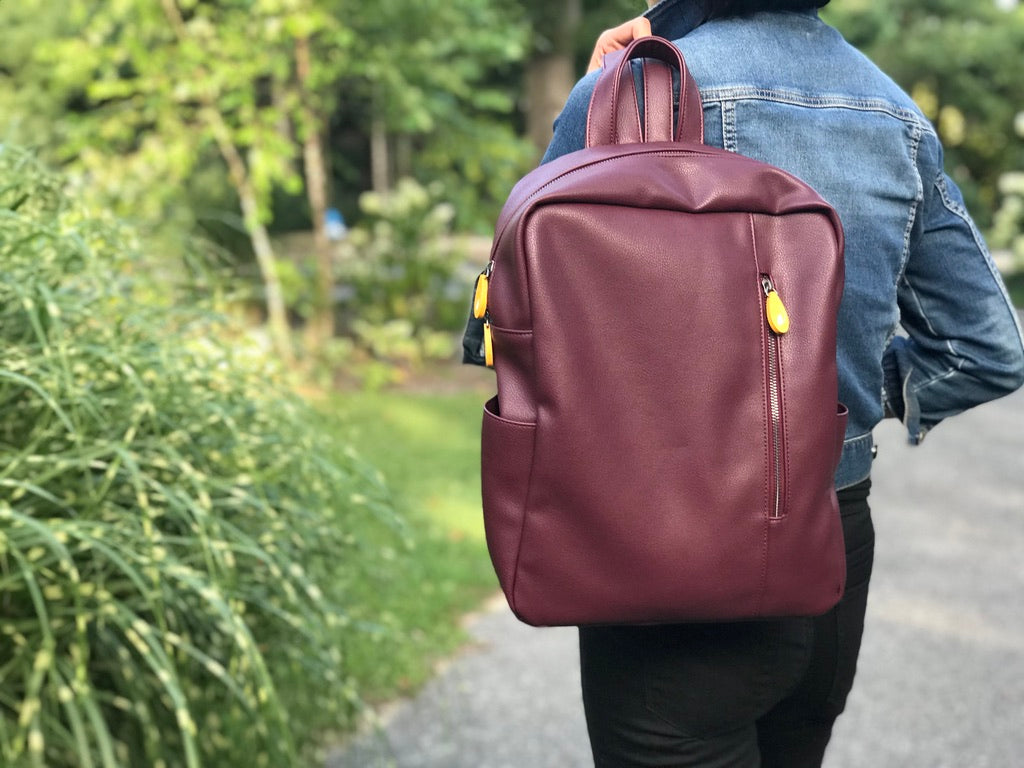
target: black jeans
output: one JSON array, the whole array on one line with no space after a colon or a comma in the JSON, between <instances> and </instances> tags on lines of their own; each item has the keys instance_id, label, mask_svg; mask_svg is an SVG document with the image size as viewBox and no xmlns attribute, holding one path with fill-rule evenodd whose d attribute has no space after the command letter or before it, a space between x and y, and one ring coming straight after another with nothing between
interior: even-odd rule
<instances>
[{"instance_id":1,"label":"black jeans","mask_svg":"<svg viewBox=\"0 0 1024 768\"><path fill-rule=\"evenodd\" d=\"M874 534L868 502L870 479L838 492L847 554L847 587L840 604L821 617L733 623L580 628L583 698L593 754L597 768L801 768L820 765L836 718L842 712L853 681L861 639L873 556Z\"/></svg>"}]
</instances>

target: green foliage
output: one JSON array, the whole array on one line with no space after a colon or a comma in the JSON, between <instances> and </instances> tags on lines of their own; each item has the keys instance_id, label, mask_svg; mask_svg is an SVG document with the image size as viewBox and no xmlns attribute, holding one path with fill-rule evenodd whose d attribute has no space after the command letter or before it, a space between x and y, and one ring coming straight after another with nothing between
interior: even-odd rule
<instances>
[{"instance_id":1,"label":"green foliage","mask_svg":"<svg viewBox=\"0 0 1024 768\"><path fill-rule=\"evenodd\" d=\"M346 0L335 0L333 7L345 10L345 17L357 38L376 43L366 46L359 58L352 61L352 85L356 95L369 101L376 117L382 118L391 130L401 133L429 134L447 124L449 115L464 106L475 110L507 112L512 105L507 84L486 81L487 71L521 57L525 53L526 31L508 7L484 0L379 0L371 4Z\"/></svg>"},{"instance_id":2,"label":"green foliage","mask_svg":"<svg viewBox=\"0 0 1024 768\"><path fill-rule=\"evenodd\" d=\"M444 190L443 195L452 206L455 214L453 222L459 230L491 234L500 208L516 181L531 169L536 159L533 146L516 134L506 115L498 117L456 113L451 116L448 129L433 135L414 157L413 168L417 176L439 183Z\"/></svg>"},{"instance_id":3,"label":"green foliage","mask_svg":"<svg viewBox=\"0 0 1024 768\"><path fill-rule=\"evenodd\" d=\"M130 2L99 5L82 0L68 4L65 27L39 40L25 62L11 65L16 74L30 75L32 66L45 69L54 98L74 103L55 154L89 176L90 186L125 213L151 222L164 214L169 194L206 159L205 149L224 140L242 147L266 217L271 187L299 188L302 184L293 162L299 150L281 123L298 124L302 98L292 73L295 41L301 35L316 35L321 45L334 51L322 60L340 67L341 55L351 43L351 33L330 16L311 4L268 0L262 2L174 3ZM20 14L46 15L43 0L26 0L12 19L16 30L34 21ZM212 119L214 111L224 118L224 126ZM331 77L318 72L320 81Z\"/></svg>"},{"instance_id":4,"label":"green foliage","mask_svg":"<svg viewBox=\"0 0 1024 768\"><path fill-rule=\"evenodd\" d=\"M414 175L427 185L438 180L445 185L445 196L456 205L456 220L460 229L486 230L515 180L529 169L533 153L513 129L520 80L513 66L528 53L528 27L515 4L496 3L491 0L379 0L371 4L334 2L350 9L345 16L359 40L371 41L353 63L353 70L342 86L358 130L368 135L373 121L380 121L395 144L408 146L412 158L396 160L397 176ZM335 157L338 163L352 163L351 154Z\"/></svg>"},{"instance_id":5,"label":"green foliage","mask_svg":"<svg viewBox=\"0 0 1024 768\"><path fill-rule=\"evenodd\" d=\"M362 223L351 230L345 244L340 278L353 289L351 329L356 339L377 358L399 362L414 362L427 358L450 358L454 349L450 332L465 321L467 286L458 279L458 268L465 256L452 237L451 224L454 214L452 206L439 201L440 186L425 187L409 179L403 179L394 192L388 194L366 193L361 197Z\"/></svg>"},{"instance_id":6,"label":"green foliage","mask_svg":"<svg viewBox=\"0 0 1024 768\"><path fill-rule=\"evenodd\" d=\"M0 22L4 30L4 45L0 47L0 141L9 141L32 147L51 146L56 143L64 127L60 119L65 102L53 89L48 68L36 60L33 53L42 41L64 34L71 25L63 13L40 13L38 5L32 2L6 3L0 1Z\"/></svg>"},{"instance_id":7,"label":"green foliage","mask_svg":"<svg viewBox=\"0 0 1024 768\"><path fill-rule=\"evenodd\" d=\"M1006 248L1012 253L1019 269L1024 269L1024 171L1004 174L1000 179L999 187L1003 197L1002 204L995 214L991 239L992 246Z\"/></svg>"},{"instance_id":8,"label":"green foliage","mask_svg":"<svg viewBox=\"0 0 1024 768\"><path fill-rule=\"evenodd\" d=\"M227 0L211 3L138 0L104 4L75 0L54 15L45 0L0 4L5 43L0 49L0 135L34 144L48 158L81 176L90 195L159 237L164 251L174 254L197 228L234 248L240 261L251 259L246 243L235 235L253 223L251 213L239 213L238 179L230 178L223 147L232 144L243 157L261 222L309 227L309 214L302 198L302 140L313 130L327 135L328 116L334 116L333 142L341 148L330 157L337 203L347 203L365 189L369 155L365 149L372 124L382 125L396 149L396 173L444 183L462 228L486 229L515 179L528 169L531 152L510 126L519 85L509 66L526 54L527 30L514 8L486 0L382 0L369 4L352 0ZM298 80L295 49L298 39L309 39L312 66L307 81Z\"/></svg>"},{"instance_id":9,"label":"green foliage","mask_svg":"<svg viewBox=\"0 0 1024 768\"><path fill-rule=\"evenodd\" d=\"M991 239L992 247L1009 249L1013 256L1017 270L1024 273L1024 169L1003 174L999 180L999 190L1002 196L1002 202L994 217ZM1024 140L1024 112L1019 112L1015 120L1015 128L1018 135Z\"/></svg>"},{"instance_id":10,"label":"green foliage","mask_svg":"<svg viewBox=\"0 0 1024 768\"><path fill-rule=\"evenodd\" d=\"M263 355L228 325L205 312L147 306L138 300L147 271L129 232L65 199L60 182L43 172L26 155L0 148L0 328L4 351L0 377L0 639L0 763L10 767L299 766L316 729L345 723L359 702L357 684L339 648L360 629L346 601L360 574L360 548L394 537L395 520L378 477L319 426L322 421L290 395Z\"/></svg>"}]
</instances>

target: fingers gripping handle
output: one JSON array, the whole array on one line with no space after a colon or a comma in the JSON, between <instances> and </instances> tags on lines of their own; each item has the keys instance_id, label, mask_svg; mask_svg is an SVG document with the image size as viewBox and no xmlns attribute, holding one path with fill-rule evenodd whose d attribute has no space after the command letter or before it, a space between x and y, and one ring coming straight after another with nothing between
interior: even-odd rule
<instances>
[{"instance_id":1,"label":"fingers gripping handle","mask_svg":"<svg viewBox=\"0 0 1024 768\"><path fill-rule=\"evenodd\" d=\"M678 48L661 37L646 37L635 40L622 51L605 57L605 66L596 84L589 108L586 139L587 146L675 140L699 143L703 141L703 114L699 92ZM641 125L637 95L630 61L643 58L656 60L669 66L665 67L644 61L644 126ZM673 93L671 74L673 70L680 72L680 103L677 122L673 127Z\"/></svg>"}]
</instances>

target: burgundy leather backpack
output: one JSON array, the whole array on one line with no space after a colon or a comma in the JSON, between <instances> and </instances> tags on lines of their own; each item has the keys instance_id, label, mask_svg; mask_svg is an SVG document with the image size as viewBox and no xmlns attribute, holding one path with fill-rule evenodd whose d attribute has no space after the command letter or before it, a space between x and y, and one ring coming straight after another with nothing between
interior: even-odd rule
<instances>
[{"instance_id":1,"label":"burgundy leather backpack","mask_svg":"<svg viewBox=\"0 0 1024 768\"><path fill-rule=\"evenodd\" d=\"M475 312L485 319L488 351L497 375L497 396L485 404L482 433L483 506L488 547L508 603L521 620L534 625L677 622L823 614L839 600L844 587L844 549L833 479L842 446L847 411L837 403L836 317L843 286L843 238L838 215L811 187L778 168L703 144L701 97L676 46L657 37L636 41L604 68L591 101L585 148L534 170L515 186L500 216L487 275L478 284ZM644 107L641 121L630 59L647 58L643 71ZM673 69L680 77L679 119L673 118Z\"/></svg>"}]
</instances>

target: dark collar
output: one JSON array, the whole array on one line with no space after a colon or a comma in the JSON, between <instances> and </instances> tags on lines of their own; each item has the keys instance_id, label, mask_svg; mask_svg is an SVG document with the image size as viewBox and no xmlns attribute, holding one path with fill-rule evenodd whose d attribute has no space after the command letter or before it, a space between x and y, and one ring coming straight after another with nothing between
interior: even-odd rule
<instances>
[{"instance_id":1,"label":"dark collar","mask_svg":"<svg viewBox=\"0 0 1024 768\"><path fill-rule=\"evenodd\" d=\"M652 34L671 40L675 40L683 37L702 24L704 20L694 0L662 0L643 15L651 21ZM817 8L811 8L793 12L817 18L818 13Z\"/></svg>"},{"instance_id":2,"label":"dark collar","mask_svg":"<svg viewBox=\"0 0 1024 768\"><path fill-rule=\"evenodd\" d=\"M694 0L662 0L643 15L650 20L653 34L672 40L682 38L702 23L703 19Z\"/></svg>"}]
</instances>

